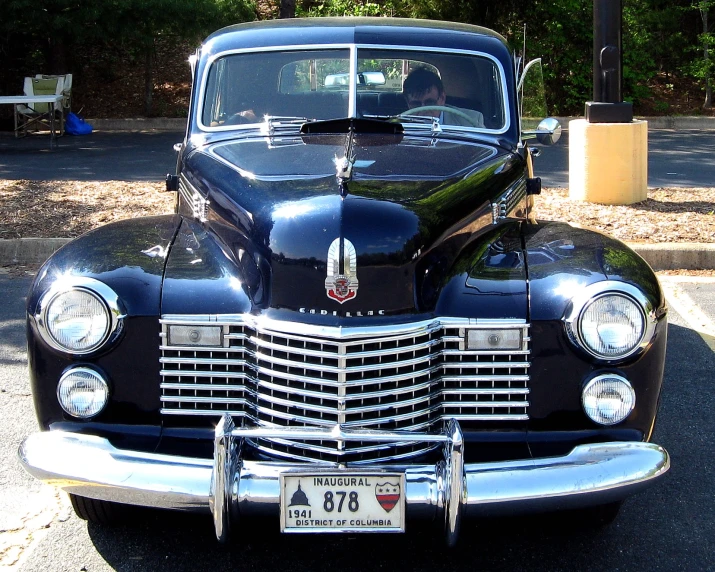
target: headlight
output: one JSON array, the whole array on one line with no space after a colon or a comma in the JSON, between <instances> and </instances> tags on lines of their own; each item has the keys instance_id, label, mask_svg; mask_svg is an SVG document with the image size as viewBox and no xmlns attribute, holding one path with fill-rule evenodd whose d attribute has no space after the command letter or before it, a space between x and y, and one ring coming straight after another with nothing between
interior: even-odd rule
<instances>
[{"instance_id":1,"label":"headlight","mask_svg":"<svg viewBox=\"0 0 715 572\"><path fill-rule=\"evenodd\" d=\"M579 322L580 337L583 342L594 355L606 358L618 358L629 354L641 343L645 329L645 317L641 308L631 299L620 294L606 294L596 298L586 305L581 314Z\"/></svg>"},{"instance_id":2,"label":"headlight","mask_svg":"<svg viewBox=\"0 0 715 572\"><path fill-rule=\"evenodd\" d=\"M615 374L603 374L593 379L586 384L582 394L582 403L584 410L590 419L602 425L612 425L623 421L632 411L635 406L635 392L627 380Z\"/></svg>"},{"instance_id":3,"label":"headlight","mask_svg":"<svg viewBox=\"0 0 715 572\"><path fill-rule=\"evenodd\" d=\"M615 282L601 282L587 287L573 299L570 310L565 317L565 322L570 339L578 346L595 357L607 360L618 360L632 355L652 339L655 323L651 307L644 295L632 285Z\"/></svg>"},{"instance_id":4,"label":"headlight","mask_svg":"<svg viewBox=\"0 0 715 572\"><path fill-rule=\"evenodd\" d=\"M39 330L44 340L54 348L76 355L88 354L98 349L120 330L122 316L117 295L108 287L99 281L84 278L66 282L59 282L41 298L36 316Z\"/></svg>"},{"instance_id":5,"label":"headlight","mask_svg":"<svg viewBox=\"0 0 715 572\"><path fill-rule=\"evenodd\" d=\"M58 384L57 395L59 402L64 411L77 418L87 418L95 416L104 409L109 397L109 391L107 383L97 372L88 368L79 367L68 371L63 374Z\"/></svg>"}]
</instances>

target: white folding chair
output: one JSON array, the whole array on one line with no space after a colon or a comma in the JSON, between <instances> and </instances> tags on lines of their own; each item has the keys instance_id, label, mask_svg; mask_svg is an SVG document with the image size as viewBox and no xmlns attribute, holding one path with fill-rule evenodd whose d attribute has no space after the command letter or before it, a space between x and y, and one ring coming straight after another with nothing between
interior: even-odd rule
<instances>
[{"instance_id":1,"label":"white folding chair","mask_svg":"<svg viewBox=\"0 0 715 572\"><path fill-rule=\"evenodd\" d=\"M15 137L23 136L32 130L38 131L40 127L47 127L54 132L54 123L58 115L60 122L60 135L64 134L64 100L54 103L15 104ZM64 83L62 76L39 78L25 77L23 90L24 94L29 96L40 95L63 95Z\"/></svg>"}]
</instances>

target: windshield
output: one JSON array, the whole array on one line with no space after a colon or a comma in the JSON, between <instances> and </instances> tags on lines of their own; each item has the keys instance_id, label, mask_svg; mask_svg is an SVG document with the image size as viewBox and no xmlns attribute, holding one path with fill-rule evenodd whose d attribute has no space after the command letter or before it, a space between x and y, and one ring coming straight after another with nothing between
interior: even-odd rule
<instances>
[{"instance_id":1,"label":"windshield","mask_svg":"<svg viewBox=\"0 0 715 572\"><path fill-rule=\"evenodd\" d=\"M219 56L210 65L204 87L200 126L207 131L231 129L264 123L267 119L326 120L350 117L363 117L401 122L406 125L431 125L436 121L444 128L502 132L508 128L503 75L497 62L486 55L403 49L345 47L333 49L284 50L232 53ZM357 57L350 60L354 49Z\"/></svg>"}]
</instances>

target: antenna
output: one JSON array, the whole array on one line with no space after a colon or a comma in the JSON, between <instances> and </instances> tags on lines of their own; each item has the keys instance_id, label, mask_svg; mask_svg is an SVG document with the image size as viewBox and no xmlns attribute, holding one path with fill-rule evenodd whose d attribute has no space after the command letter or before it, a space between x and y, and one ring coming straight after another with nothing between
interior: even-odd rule
<instances>
[{"instance_id":1,"label":"antenna","mask_svg":"<svg viewBox=\"0 0 715 572\"><path fill-rule=\"evenodd\" d=\"M521 117L523 110L523 80L526 70L525 66L527 61L526 56L526 39L527 25L528 24L524 23L523 28L523 45L521 62L522 72L520 81L521 89L519 95L519 105L520 107L519 112Z\"/></svg>"}]
</instances>

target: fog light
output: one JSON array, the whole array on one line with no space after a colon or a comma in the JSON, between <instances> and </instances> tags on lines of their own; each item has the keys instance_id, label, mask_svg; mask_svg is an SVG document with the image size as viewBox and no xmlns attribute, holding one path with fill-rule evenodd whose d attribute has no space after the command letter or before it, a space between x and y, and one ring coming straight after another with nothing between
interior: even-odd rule
<instances>
[{"instance_id":1,"label":"fog light","mask_svg":"<svg viewBox=\"0 0 715 572\"><path fill-rule=\"evenodd\" d=\"M73 417L82 418L90 418L101 412L106 405L109 395L109 388L104 379L94 370L79 367L65 372L60 379L57 390L57 396L62 409Z\"/></svg>"},{"instance_id":2,"label":"fog light","mask_svg":"<svg viewBox=\"0 0 715 572\"><path fill-rule=\"evenodd\" d=\"M218 347L222 346L222 326L200 326L192 325L188 326L176 325L171 325L169 328L169 344L173 346L195 346Z\"/></svg>"},{"instance_id":3,"label":"fog light","mask_svg":"<svg viewBox=\"0 0 715 572\"><path fill-rule=\"evenodd\" d=\"M518 350L522 348L522 333L521 329L470 329L467 333L467 349L472 350Z\"/></svg>"},{"instance_id":4,"label":"fog light","mask_svg":"<svg viewBox=\"0 0 715 572\"><path fill-rule=\"evenodd\" d=\"M604 425L614 425L624 420L631 413L635 406L635 391L627 380L619 376L611 374L605 374L590 380L586 385L582 394L582 403L584 410L590 419L597 423Z\"/></svg>"}]
</instances>

